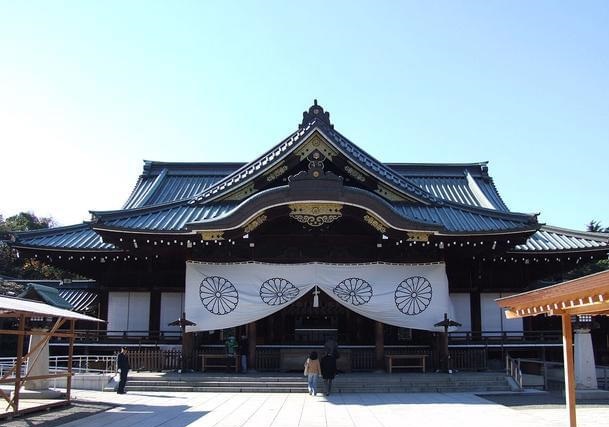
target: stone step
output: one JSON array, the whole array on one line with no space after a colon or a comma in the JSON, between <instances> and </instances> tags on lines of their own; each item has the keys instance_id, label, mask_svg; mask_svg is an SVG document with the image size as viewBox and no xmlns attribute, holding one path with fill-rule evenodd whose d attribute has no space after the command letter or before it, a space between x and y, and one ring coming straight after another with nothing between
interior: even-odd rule
<instances>
[{"instance_id":1,"label":"stone step","mask_svg":"<svg viewBox=\"0 0 609 427\"><path fill-rule=\"evenodd\" d=\"M496 373L483 373L452 375L433 374L399 375L349 374L337 376L333 384L333 389L340 393L368 392L373 393L411 392L421 393L426 392L484 392L511 391L504 375ZM304 393L308 390L305 376L278 375L274 376L244 376L232 375L217 376L197 375L181 376L173 374L165 376L143 376L137 375L130 378L127 384L127 391L224 392L256 392L267 393L271 392ZM323 384L320 380L320 391L324 388ZM108 386L105 391L113 391Z\"/></svg>"},{"instance_id":2,"label":"stone step","mask_svg":"<svg viewBox=\"0 0 609 427\"><path fill-rule=\"evenodd\" d=\"M244 387L223 387L219 388L213 387L172 387L166 388L160 387L147 387L143 386L137 387L131 387L127 386L127 391L138 392L213 392L217 393L222 392L237 392L260 393L307 393L307 387L297 388L290 388L278 387L274 388ZM355 388L333 387L334 393L358 393L362 392L367 393L440 393L473 392L510 392L509 388L505 387L460 388L438 388L430 387L409 389L377 386L364 388ZM320 392L323 393L324 387L319 387ZM103 391L113 392L113 389L107 389Z\"/></svg>"},{"instance_id":3,"label":"stone step","mask_svg":"<svg viewBox=\"0 0 609 427\"><path fill-rule=\"evenodd\" d=\"M144 386L155 387L170 386L181 387L185 386L202 387L227 387L234 386L245 387L249 386L266 387L293 387L306 386L306 381L294 381L272 382L260 381L254 382L232 381L202 381L184 382L170 381L166 382L162 381L151 381L129 380L129 386ZM506 384L505 378L497 381L457 381L453 382L429 381L425 383L419 382L399 382L393 383L383 381L382 384L391 387L415 387L419 386L436 387L441 387L445 386L452 387L469 387L492 386L496 384ZM375 384L379 381L347 381L340 379L334 380L334 382L337 386L354 387L367 387L370 383Z\"/></svg>"}]
</instances>

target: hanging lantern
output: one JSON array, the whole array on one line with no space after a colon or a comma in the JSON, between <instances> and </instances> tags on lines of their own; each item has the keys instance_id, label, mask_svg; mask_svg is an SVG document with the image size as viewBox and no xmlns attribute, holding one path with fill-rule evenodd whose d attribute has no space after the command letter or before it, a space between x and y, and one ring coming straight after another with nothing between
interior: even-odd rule
<instances>
[{"instance_id":1,"label":"hanging lantern","mask_svg":"<svg viewBox=\"0 0 609 427\"><path fill-rule=\"evenodd\" d=\"M320 292L318 289L317 284L313 292L314 297L313 298L313 306L314 308L318 308L319 306L319 296L318 296Z\"/></svg>"}]
</instances>

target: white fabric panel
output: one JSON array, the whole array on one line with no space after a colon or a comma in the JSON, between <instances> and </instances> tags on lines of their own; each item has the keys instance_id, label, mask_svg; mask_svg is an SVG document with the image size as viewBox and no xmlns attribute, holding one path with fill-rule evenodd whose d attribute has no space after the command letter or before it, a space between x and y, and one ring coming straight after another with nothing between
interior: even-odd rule
<instances>
[{"instance_id":1,"label":"white fabric panel","mask_svg":"<svg viewBox=\"0 0 609 427\"><path fill-rule=\"evenodd\" d=\"M108 292L108 321L107 325L108 335L122 335L122 331L128 330L129 293L130 292Z\"/></svg>"},{"instance_id":2,"label":"white fabric panel","mask_svg":"<svg viewBox=\"0 0 609 427\"><path fill-rule=\"evenodd\" d=\"M454 309L454 319L450 319L456 321L462 325L461 327L457 327L452 330L457 331L471 331L471 308L470 293L451 293L450 296Z\"/></svg>"},{"instance_id":3,"label":"white fabric panel","mask_svg":"<svg viewBox=\"0 0 609 427\"><path fill-rule=\"evenodd\" d=\"M160 331L180 331L180 326L169 326L168 324L180 318L184 310L184 293L180 292L163 292L161 295L161 303L160 326Z\"/></svg>"},{"instance_id":4,"label":"white fabric panel","mask_svg":"<svg viewBox=\"0 0 609 427\"><path fill-rule=\"evenodd\" d=\"M128 333L128 335L141 335L143 331L149 331L150 299L150 292L130 292L129 296L128 330L129 331L136 331L138 332Z\"/></svg>"},{"instance_id":5,"label":"white fabric panel","mask_svg":"<svg viewBox=\"0 0 609 427\"><path fill-rule=\"evenodd\" d=\"M107 325L108 335L122 335L124 331L141 331L149 331L150 292L109 292L108 297L108 327Z\"/></svg>"},{"instance_id":6,"label":"white fabric panel","mask_svg":"<svg viewBox=\"0 0 609 427\"><path fill-rule=\"evenodd\" d=\"M242 325L265 317L283 308L304 295L316 285L333 299L361 315L388 324L415 329L438 330L433 325L442 320L444 312L453 317L452 305L448 294L448 284L444 264L388 264L382 263L360 264L333 264L313 263L288 265L284 264L244 263L220 264L186 262L186 317L198 324L193 327L188 327L186 331L218 330Z\"/></svg>"},{"instance_id":7,"label":"white fabric panel","mask_svg":"<svg viewBox=\"0 0 609 427\"><path fill-rule=\"evenodd\" d=\"M481 317L481 324L483 335L490 335L488 332L508 331L520 334L523 330L523 322L522 318L512 319L506 319L505 314L505 310L499 307L495 301L495 300L499 298L508 296L512 294L492 293L480 293Z\"/></svg>"}]
</instances>

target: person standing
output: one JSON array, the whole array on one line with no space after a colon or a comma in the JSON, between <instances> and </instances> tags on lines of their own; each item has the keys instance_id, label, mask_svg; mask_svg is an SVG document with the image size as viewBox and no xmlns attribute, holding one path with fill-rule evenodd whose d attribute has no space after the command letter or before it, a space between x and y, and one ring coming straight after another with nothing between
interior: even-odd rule
<instances>
[{"instance_id":1,"label":"person standing","mask_svg":"<svg viewBox=\"0 0 609 427\"><path fill-rule=\"evenodd\" d=\"M332 382L335 377L337 369L336 364L336 359L333 353L326 353L326 355L322 358L320 362L321 374L324 380L326 388L326 396L329 396L331 392Z\"/></svg>"},{"instance_id":2,"label":"person standing","mask_svg":"<svg viewBox=\"0 0 609 427\"><path fill-rule=\"evenodd\" d=\"M122 347L120 352L117 357L117 369L120 370L120 379L117 390L117 394L126 394L125 388L127 380L128 372L130 367L127 355L127 347Z\"/></svg>"},{"instance_id":3,"label":"person standing","mask_svg":"<svg viewBox=\"0 0 609 427\"><path fill-rule=\"evenodd\" d=\"M239 363L237 351L238 351L238 343L236 339L233 335L229 335L225 342L226 356L226 371L229 372L233 371L237 372L239 367ZM234 362L234 370L231 366L231 362Z\"/></svg>"},{"instance_id":4,"label":"person standing","mask_svg":"<svg viewBox=\"0 0 609 427\"><path fill-rule=\"evenodd\" d=\"M239 344L240 353L241 371L242 373L246 373L248 368L247 363L248 358L249 344L247 336L243 335L242 334Z\"/></svg>"},{"instance_id":5,"label":"person standing","mask_svg":"<svg viewBox=\"0 0 609 427\"><path fill-rule=\"evenodd\" d=\"M316 351L312 351L306 361L304 367L304 372L308 379L308 386L309 394L315 396L317 393L317 379L321 372L320 364L318 359L318 355Z\"/></svg>"}]
</instances>

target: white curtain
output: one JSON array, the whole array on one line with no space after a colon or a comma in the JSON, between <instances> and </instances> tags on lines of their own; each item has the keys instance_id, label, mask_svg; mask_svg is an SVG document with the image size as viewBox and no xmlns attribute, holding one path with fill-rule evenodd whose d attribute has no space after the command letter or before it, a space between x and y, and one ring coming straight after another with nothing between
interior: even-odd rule
<instances>
[{"instance_id":1,"label":"white curtain","mask_svg":"<svg viewBox=\"0 0 609 427\"><path fill-rule=\"evenodd\" d=\"M108 323L107 325L108 335L122 335L124 331L127 331L127 335L146 335L149 329L150 299L150 292L109 292L108 297Z\"/></svg>"},{"instance_id":2,"label":"white curtain","mask_svg":"<svg viewBox=\"0 0 609 427\"><path fill-rule=\"evenodd\" d=\"M174 332L173 336L178 336L181 330L180 326L169 326L168 324L180 318L184 310L184 292L162 292L161 295L160 331L168 332Z\"/></svg>"},{"instance_id":3,"label":"white curtain","mask_svg":"<svg viewBox=\"0 0 609 427\"><path fill-rule=\"evenodd\" d=\"M260 319L280 310L304 295L316 286L335 300L358 314L387 324L414 329L437 330L433 325L443 319L444 312L453 317L452 305L448 293L448 284L444 263L426 264L398 264L380 263L358 264L330 264L318 263L296 264L235 263L223 264L186 262L185 307L187 319L195 322L196 326L188 327L186 331L200 331L224 329L241 325Z\"/></svg>"}]
</instances>

